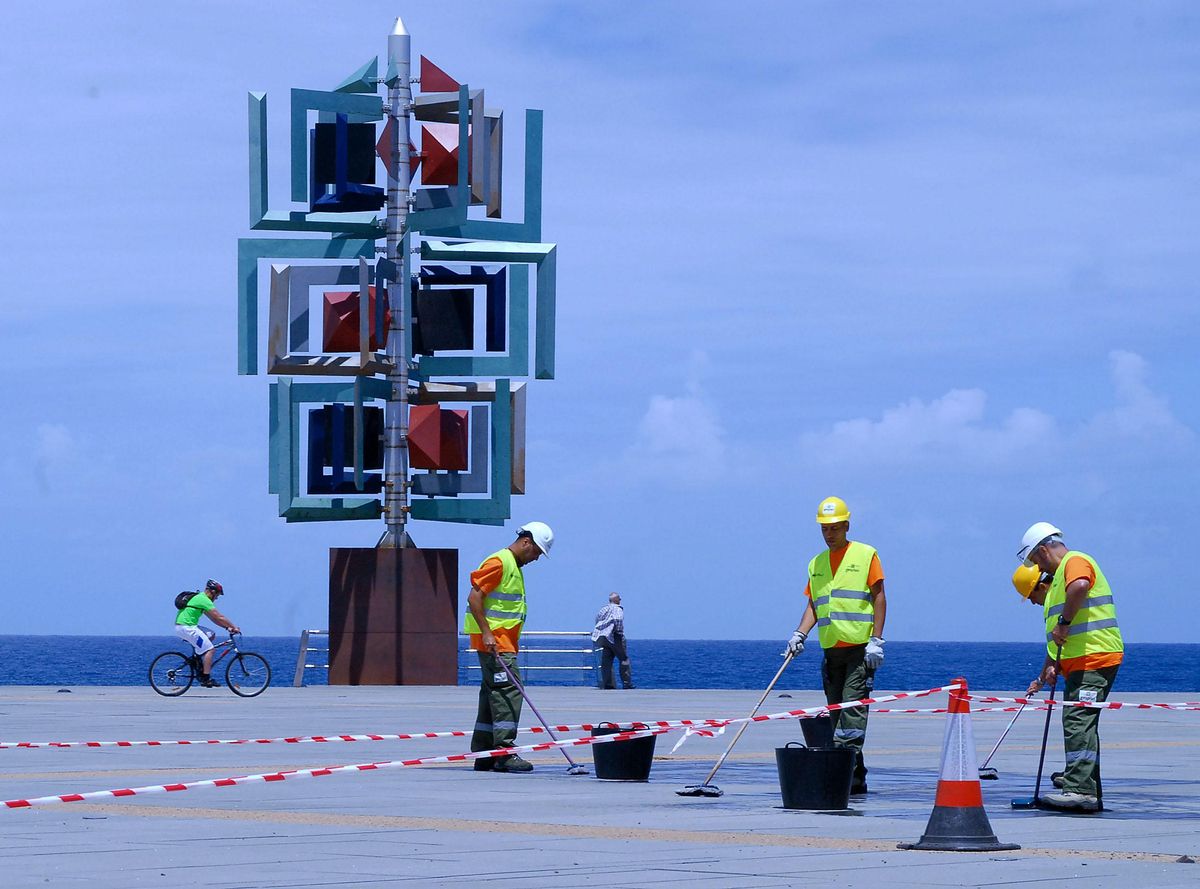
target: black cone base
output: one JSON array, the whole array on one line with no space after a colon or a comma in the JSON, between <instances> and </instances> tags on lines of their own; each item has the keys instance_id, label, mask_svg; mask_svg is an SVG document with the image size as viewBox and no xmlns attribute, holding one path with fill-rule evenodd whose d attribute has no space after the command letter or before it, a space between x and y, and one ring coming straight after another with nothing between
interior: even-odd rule
<instances>
[{"instance_id":1,"label":"black cone base","mask_svg":"<svg viewBox=\"0 0 1200 889\"><path fill-rule=\"evenodd\" d=\"M998 851L1019 849L1020 845L1001 843L995 835L985 812L982 807L953 807L935 806L932 812L924 834L917 843L901 843L898 848L907 850L952 851Z\"/></svg>"}]
</instances>

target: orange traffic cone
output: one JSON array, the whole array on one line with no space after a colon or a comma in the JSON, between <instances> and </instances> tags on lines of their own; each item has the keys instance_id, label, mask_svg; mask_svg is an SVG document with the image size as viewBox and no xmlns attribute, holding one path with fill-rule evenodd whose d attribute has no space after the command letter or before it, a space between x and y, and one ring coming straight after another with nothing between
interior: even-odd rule
<instances>
[{"instance_id":1,"label":"orange traffic cone","mask_svg":"<svg viewBox=\"0 0 1200 889\"><path fill-rule=\"evenodd\" d=\"M994 851L1020 849L1020 845L999 843L984 811L968 699L950 693L948 720L944 738L942 761L934 807L924 833L917 843L899 843L899 849L942 851ZM959 677L955 681L963 684L962 693L967 691L966 680Z\"/></svg>"}]
</instances>

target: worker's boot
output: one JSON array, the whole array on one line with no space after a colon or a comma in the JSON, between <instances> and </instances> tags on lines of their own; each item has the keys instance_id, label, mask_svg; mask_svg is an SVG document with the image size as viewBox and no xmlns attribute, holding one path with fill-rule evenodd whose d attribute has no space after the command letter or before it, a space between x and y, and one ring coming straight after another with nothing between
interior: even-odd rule
<instances>
[{"instance_id":1,"label":"worker's boot","mask_svg":"<svg viewBox=\"0 0 1200 889\"><path fill-rule=\"evenodd\" d=\"M516 754L496 758L494 762L493 770L498 772L525 773L533 771L533 765Z\"/></svg>"},{"instance_id":2,"label":"worker's boot","mask_svg":"<svg viewBox=\"0 0 1200 889\"><path fill-rule=\"evenodd\" d=\"M1041 802L1052 808L1071 811L1094 812L1099 811L1099 802L1097 797L1090 795L1066 791L1061 793L1050 794L1040 797Z\"/></svg>"}]
</instances>

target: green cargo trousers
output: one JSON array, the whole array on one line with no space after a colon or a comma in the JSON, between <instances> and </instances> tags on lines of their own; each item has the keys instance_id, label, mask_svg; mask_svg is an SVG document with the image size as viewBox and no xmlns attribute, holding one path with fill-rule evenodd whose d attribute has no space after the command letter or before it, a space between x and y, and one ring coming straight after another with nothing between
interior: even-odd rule
<instances>
[{"instance_id":1,"label":"green cargo trousers","mask_svg":"<svg viewBox=\"0 0 1200 889\"><path fill-rule=\"evenodd\" d=\"M519 681L522 677L516 667L516 653L503 653L497 656L486 652L478 652L482 678L479 693L476 724L472 735L470 748L472 752L514 746L523 700L519 691L503 672L511 669Z\"/></svg>"},{"instance_id":2,"label":"green cargo trousers","mask_svg":"<svg viewBox=\"0 0 1200 889\"><path fill-rule=\"evenodd\" d=\"M869 696L873 689L874 672L865 665L865 645L848 647L825 649L822 670L823 685L827 703L832 704L858 700ZM853 783L856 787L865 785L867 772L863 757L863 750L868 720L868 708L863 707L832 712L835 746L852 747L857 755Z\"/></svg>"},{"instance_id":3,"label":"green cargo trousers","mask_svg":"<svg viewBox=\"0 0 1200 889\"><path fill-rule=\"evenodd\" d=\"M1098 729L1101 710L1079 707L1064 707L1062 718L1066 767L1063 779L1063 791L1100 797L1100 747ZM1106 700L1115 680L1118 666L1095 670L1079 670L1067 674L1065 678L1064 700L1102 702Z\"/></svg>"}]
</instances>

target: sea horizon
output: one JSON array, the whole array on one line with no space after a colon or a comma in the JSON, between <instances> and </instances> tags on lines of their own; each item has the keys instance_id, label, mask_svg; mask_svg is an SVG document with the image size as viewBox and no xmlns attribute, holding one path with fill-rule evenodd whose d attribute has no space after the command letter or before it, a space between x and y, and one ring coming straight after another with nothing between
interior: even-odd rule
<instances>
[{"instance_id":1,"label":"sea horizon","mask_svg":"<svg viewBox=\"0 0 1200 889\"><path fill-rule=\"evenodd\" d=\"M163 650L183 650L183 644L172 635L0 635L0 685L146 686L150 661ZM1037 642L953 642L906 640L885 643L885 662L876 675L876 687L894 690L915 690L940 686L961 674L976 688L1023 692L1042 664L1046 648ZM638 688L764 689L781 665L782 640L689 640L629 639L633 681ZM1200 643L1129 643L1113 694L1150 691L1187 692L1200 690ZM522 653L521 664L528 684L578 686L596 685L595 657L581 644L579 654L540 654L530 649ZM243 636L240 647L263 654L272 666L272 685L292 685L299 655L299 636ZM778 688L792 690L820 689L820 646L810 645L781 677ZM458 684L471 686L478 681L478 663L460 635L458 647ZM304 670L304 685L327 685L325 669ZM306 661L323 664L324 653L314 651Z\"/></svg>"}]
</instances>

